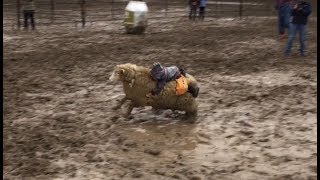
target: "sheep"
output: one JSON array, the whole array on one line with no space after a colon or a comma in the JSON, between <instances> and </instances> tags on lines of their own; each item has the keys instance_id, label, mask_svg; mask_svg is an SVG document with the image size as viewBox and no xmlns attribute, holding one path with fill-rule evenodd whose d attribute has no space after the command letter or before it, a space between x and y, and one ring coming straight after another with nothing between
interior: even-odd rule
<instances>
[{"instance_id":1,"label":"sheep","mask_svg":"<svg viewBox=\"0 0 320 180\"><path fill-rule=\"evenodd\" d=\"M156 86L156 81L154 81L150 75L150 69L142 66L138 66L130 63L125 64L117 65L113 71L109 79L111 82L115 82L120 81L123 83L123 89L126 96L112 109L119 109L129 99L129 106L125 115L127 117L130 115L134 107L138 107L151 106L154 110L166 109L185 111L185 114L189 117L195 117L197 114L197 110L198 106L196 102L194 97L188 92L182 95L177 96L175 92L176 81L171 81L167 83L162 91L159 95L150 97L145 96ZM188 85L192 85L197 87L197 82L195 78L191 75L187 73L186 78Z\"/></svg>"}]
</instances>

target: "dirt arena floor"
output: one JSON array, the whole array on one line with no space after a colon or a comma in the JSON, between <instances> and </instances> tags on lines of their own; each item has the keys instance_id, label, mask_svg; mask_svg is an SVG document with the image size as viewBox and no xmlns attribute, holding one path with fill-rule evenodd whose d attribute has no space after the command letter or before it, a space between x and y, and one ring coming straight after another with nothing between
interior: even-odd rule
<instances>
[{"instance_id":1,"label":"dirt arena floor","mask_svg":"<svg viewBox=\"0 0 320 180\"><path fill-rule=\"evenodd\" d=\"M311 19L308 25L307 42L307 57L301 58L298 53L298 40L294 42L293 55L288 59L284 58L282 52L286 41L277 41L276 36L277 21L276 17L249 18L245 19L207 19L203 22L193 23L180 19L152 21L144 35L126 35L120 23L105 26L97 25L83 29L76 29L72 27L39 27L37 32L18 32L4 29L3 89L4 105L3 137L4 179L115 179L123 179L168 180L172 179L209 180L232 180L236 179L249 180L263 179L290 180L312 180L317 178L317 168L316 73L317 39L316 19ZM179 65L196 77L200 85L200 93L198 98L199 110L196 122L187 122L182 114L173 114L170 110L154 113L150 107L134 109L132 117L126 119L122 117L126 107L117 111L111 109L120 98L124 96L121 84L111 84L108 79L115 65L129 62L150 67L156 60L166 65Z\"/></svg>"}]
</instances>

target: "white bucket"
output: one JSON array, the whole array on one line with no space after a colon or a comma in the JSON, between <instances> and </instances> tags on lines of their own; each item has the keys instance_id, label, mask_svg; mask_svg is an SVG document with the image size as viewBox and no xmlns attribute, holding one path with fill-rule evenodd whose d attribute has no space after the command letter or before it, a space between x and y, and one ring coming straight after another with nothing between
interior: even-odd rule
<instances>
[{"instance_id":1,"label":"white bucket","mask_svg":"<svg viewBox=\"0 0 320 180\"><path fill-rule=\"evenodd\" d=\"M147 26L147 16L148 8L146 3L141 1L129 1L125 9L124 25L126 29L127 33L138 33L136 34L142 33L144 32Z\"/></svg>"}]
</instances>

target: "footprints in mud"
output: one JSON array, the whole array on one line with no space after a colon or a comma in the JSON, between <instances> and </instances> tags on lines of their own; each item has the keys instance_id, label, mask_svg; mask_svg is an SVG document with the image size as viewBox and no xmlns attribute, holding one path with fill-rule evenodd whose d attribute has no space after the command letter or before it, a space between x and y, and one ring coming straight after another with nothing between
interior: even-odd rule
<instances>
[{"instance_id":1,"label":"footprints in mud","mask_svg":"<svg viewBox=\"0 0 320 180\"><path fill-rule=\"evenodd\" d=\"M241 135L248 136L246 137L251 138L253 135L254 133L255 132L247 129L244 129L237 132Z\"/></svg>"},{"instance_id":2,"label":"footprints in mud","mask_svg":"<svg viewBox=\"0 0 320 180\"><path fill-rule=\"evenodd\" d=\"M237 121L235 122L242 126L251 128L252 127L253 127L252 123L244 121L245 120L239 120L241 121Z\"/></svg>"},{"instance_id":3,"label":"footprints in mud","mask_svg":"<svg viewBox=\"0 0 320 180\"><path fill-rule=\"evenodd\" d=\"M212 143L210 142L211 138L210 135L201 131L199 133L198 131L196 138L197 138L197 142L200 144L204 144L209 145Z\"/></svg>"},{"instance_id":4,"label":"footprints in mud","mask_svg":"<svg viewBox=\"0 0 320 180\"><path fill-rule=\"evenodd\" d=\"M132 140L126 140L123 144L125 147L130 148L137 148L137 146L138 146L136 142Z\"/></svg>"},{"instance_id":5,"label":"footprints in mud","mask_svg":"<svg viewBox=\"0 0 320 180\"><path fill-rule=\"evenodd\" d=\"M186 138L186 133L180 130L176 133L177 129L169 126L165 127L161 130L161 128L149 129L146 131L135 131L135 125L125 124L121 123L116 125L118 127L112 129L113 133L108 137L108 149L100 148L97 150L86 151L85 160L87 163L96 164L102 164L95 167L100 171L104 171L105 176L115 179L120 179L124 178L133 179L142 179L146 178L148 179L152 177L156 179L195 179L193 180L204 179L200 173L209 173L208 168L204 167L200 169L196 169L185 160L189 159L185 153L176 153L181 151L176 148L186 149L182 147L176 147L178 143L183 143L179 146L183 146L184 138ZM153 137L154 141L152 143L148 137L152 131L160 136L168 137L165 144L162 140L164 139L157 137ZM205 133L200 133L198 137L210 140L211 136ZM171 141L175 139L170 136L177 136L181 140ZM106 161L110 164L107 167L102 165ZM105 156L99 159L99 154L103 154ZM137 159L137 157L141 157L142 155L144 159ZM129 127L133 127L132 131ZM163 129L168 129L163 132ZM114 153L109 153L111 151Z\"/></svg>"},{"instance_id":6,"label":"footprints in mud","mask_svg":"<svg viewBox=\"0 0 320 180\"><path fill-rule=\"evenodd\" d=\"M87 162L91 163L94 162L104 162L104 157L103 159L102 155L96 155L99 154L95 152L97 151L90 151L86 153L85 157Z\"/></svg>"},{"instance_id":7,"label":"footprints in mud","mask_svg":"<svg viewBox=\"0 0 320 180\"><path fill-rule=\"evenodd\" d=\"M160 149L152 148L146 148L144 151L145 153L150 154L156 156L158 156L161 152L161 150Z\"/></svg>"}]
</instances>

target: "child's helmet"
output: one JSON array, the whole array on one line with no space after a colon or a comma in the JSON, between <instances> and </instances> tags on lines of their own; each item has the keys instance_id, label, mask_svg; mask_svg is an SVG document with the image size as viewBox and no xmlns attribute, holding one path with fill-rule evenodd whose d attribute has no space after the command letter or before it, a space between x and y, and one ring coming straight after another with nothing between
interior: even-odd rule
<instances>
[{"instance_id":1,"label":"child's helmet","mask_svg":"<svg viewBox=\"0 0 320 180\"><path fill-rule=\"evenodd\" d=\"M155 79L160 80L158 79L162 79L163 75L165 74L165 70L163 66L158 62L157 62L153 64L153 69L152 67L150 74L151 72L151 76Z\"/></svg>"}]
</instances>

